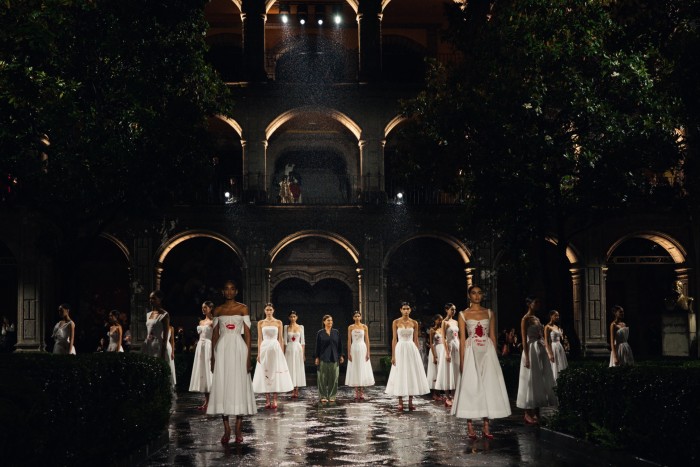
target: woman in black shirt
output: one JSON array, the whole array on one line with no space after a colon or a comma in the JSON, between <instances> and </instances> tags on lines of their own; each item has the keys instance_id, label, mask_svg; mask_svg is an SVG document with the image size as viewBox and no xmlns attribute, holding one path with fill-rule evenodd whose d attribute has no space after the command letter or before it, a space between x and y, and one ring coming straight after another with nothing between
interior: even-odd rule
<instances>
[{"instance_id":1,"label":"woman in black shirt","mask_svg":"<svg viewBox=\"0 0 700 467\"><path fill-rule=\"evenodd\" d=\"M338 330L333 328L333 318L329 315L325 315L322 320L324 327L317 332L315 351L314 355L315 359L315 363L318 367L317 380L319 395L321 403L331 402L335 402L338 387L339 367L344 361L342 353L342 343L340 334Z\"/></svg>"}]
</instances>

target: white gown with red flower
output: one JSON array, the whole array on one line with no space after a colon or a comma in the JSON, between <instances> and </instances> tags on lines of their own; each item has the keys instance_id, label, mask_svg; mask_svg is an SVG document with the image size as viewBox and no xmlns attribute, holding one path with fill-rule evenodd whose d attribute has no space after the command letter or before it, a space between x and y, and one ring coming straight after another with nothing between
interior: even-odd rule
<instances>
[{"instance_id":1,"label":"white gown with red flower","mask_svg":"<svg viewBox=\"0 0 700 467\"><path fill-rule=\"evenodd\" d=\"M287 324L284 327L284 338L286 343L285 356L290 376L294 387L306 387L304 355L303 345L305 347L304 329L304 325L299 325L299 332L289 332Z\"/></svg>"},{"instance_id":2,"label":"white gown with red flower","mask_svg":"<svg viewBox=\"0 0 700 467\"><path fill-rule=\"evenodd\" d=\"M350 354L353 360L349 360L347 366L345 384L354 387L362 387L373 386L375 382L373 371L370 360L367 360L367 347L365 341L365 332L361 329L355 329L351 331L352 344L351 342Z\"/></svg>"},{"instance_id":3,"label":"white gown with red flower","mask_svg":"<svg viewBox=\"0 0 700 467\"><path fill-rule=\"evenodd\" d=\"M250 327L250 316L231 315L214 318L213 328L219 328L219 338L214 349L215 365L212 378L212 383L207 411L209 415L221 414L226 415L249 415L257 412L250 374L247 370L248 351L243 336L245 326Z\"/></svg>"},{"instance_id":4,"label":"white gown with red flower","mask_svg":"<svg viewBox=\"0 0 700 467\"><path fill-rule=\"evenodd\" d=\"M253 389L255 393L282 393L292 391L294 387L290 375L286 359L279 342L278 337L278 327L275 325L271 326L262 326L261 330L262 334L262 340L258 352L258 360L253 378Z\"/></svg>"},{"instance_id":5,"label":"white gown with red flower","mask_svg":"<svg viewBox=\"0 0 700 467\"><path fill-rule=\"evenodd\" d=\"M509 400L496 350L489 336L489 328L492 314L489 309L488 318L479 320L465 319L461 311L458 318L465 322L468 337L465 343L465 348L463 372L459 378L451 413L460 418L501 418L509 416L511 412Z\"/></svg>"}]
</instances>

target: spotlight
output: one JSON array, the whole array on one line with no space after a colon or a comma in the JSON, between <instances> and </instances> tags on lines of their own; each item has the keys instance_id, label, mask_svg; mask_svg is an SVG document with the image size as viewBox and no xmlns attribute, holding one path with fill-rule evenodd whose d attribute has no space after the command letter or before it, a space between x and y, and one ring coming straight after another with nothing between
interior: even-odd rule
<instances>
[{"instance_id":1,"label":"spotlight","mask_svg":"<svg viewBox=\"0 0 700 467\"><path fill-rule=\"evenodd\" d=\"M338 26L342 21L342 5L338 4L334 4L333 7L332 15L334 23Z\"/></svg>"},{"instance_id":2,"label":"spotlight","mask_svg":"<svg viewBox=\"0 0 700 467\"><path fill-rule=\"evenodd\" d=\"M316 5L315 8L315 15L316 21L319 26L323 25L325 14L325 6L323 5Z\"/></svg>"},{"instance_id":3,"label":"spotlight","mask_svg":"<svg viewBox=\"0 0 700 467\"><path fill-rule=\"evenodd\" d=\"M305 25L307 20L308 14L308 7L305 5L297 5L297 15L299 22L301 25Z\"/></svg>"},{"instance_id":4,"label":"spotlight","mask_svg":"<svg viewBox=\"0 0 700 467\"><path fill-rule=\"evenodd\" d=\"M281 16L281 20L283 24L287 24L289 20L290 12L290 8L289 4L285 3L280 3L279 8L279 12Z\"/></svg>"},{"instance_id":5,"label":"spotlight","mask_svg":"<svg viewBox=\"0 0 700 467\"><path fill-rule=\"evenodd\" d=\"M404 196L403 192L398 192L396 195L396 204L403 204L403 200Z\"/></svg>"},{"instance_id":6,"label":"spotlight","mask_svg":"<svg viewBox=\"0 0 700 467\"><path fill-rule=\"evenodd\" d=\"M230 192L226 191L224 194L225 198L227 198L227 199L231 197L231 196Z\"/></svg>"}]
</instances>

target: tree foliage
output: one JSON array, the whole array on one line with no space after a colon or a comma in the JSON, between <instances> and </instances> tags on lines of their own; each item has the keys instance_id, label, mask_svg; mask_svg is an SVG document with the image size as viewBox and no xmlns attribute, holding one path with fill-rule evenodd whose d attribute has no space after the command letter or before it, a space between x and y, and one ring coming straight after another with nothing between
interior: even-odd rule
<instances>
[{"instance_id":1,"label":"tree foliage","mask_svg":"<svg viewBox=\"0 0 700 467\"><path fill-rule=\"evenodd\" d=\"M230 103L226 88L206 62L204 37L207 26L203 14L205 0L9 0L0 4L0 173L10 178L12 194L5 193L5 209L10 205L26 207L59 226L65 232L72 229L77 237L96 234L117 217L146 217L175 202L192 199L194 188L203 181L211 154L207 136L207 117L228 111Z\"/></svg>"},{"instance_id":2,"label":"tree foliage","mask_svg":"<svg viewBox=\"0 0 700 467\"><path fill-rule=\"evenodd\" d=\"M648 200L656 185L656 175L678 164L680 155L675 132L681 126L677 114L678 101L665 85L673 68L651 35L636 35L617 15L614 1L576 0L499 0L495 2L473 1L466 8L450 7L450 39L465 59L454 67L433 66L424 91L407 106L406 112L421 123L423 131L439 143L441 150L437 155L456 168L454 175L469 193L468 215L512 247L523 246L552 232L557 236L562 255L572 235L597 221Z\"/></svg>"}]
</instances>

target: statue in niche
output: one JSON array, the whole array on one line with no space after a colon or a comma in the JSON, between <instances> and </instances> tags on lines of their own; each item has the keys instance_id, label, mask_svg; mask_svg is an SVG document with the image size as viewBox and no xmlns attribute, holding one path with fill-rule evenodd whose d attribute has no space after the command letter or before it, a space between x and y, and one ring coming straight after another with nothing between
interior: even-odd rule
<instances>
[{"instance_id":1,"label":"statue in niche","mask_svg":"<svg viewBox=\"0 0 700 467\"><path fill-rule=\"evenodd\" d=\"M666 306L669 311L684 311L689 313L693 313L692 305L695 298L685 295L684 290L683 282L679 280L676 280L672 295L666 300Z\"/></svg>"}]
</instances>

